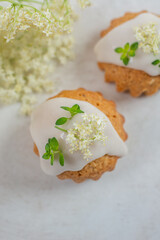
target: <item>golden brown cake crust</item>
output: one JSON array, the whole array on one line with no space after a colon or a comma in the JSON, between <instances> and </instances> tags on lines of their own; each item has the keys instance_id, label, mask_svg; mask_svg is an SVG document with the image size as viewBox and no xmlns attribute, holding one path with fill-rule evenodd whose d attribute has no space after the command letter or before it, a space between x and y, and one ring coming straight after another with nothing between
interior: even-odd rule
<instances>
[{"instance_id":1,"label":"golden brown cake crust","mask_svg":"<svg viewBox=\"0 0 160 240\"><path fill-rule=\"evenodd\" d=\"M144 72L144 71L132 69L127 67L124 67L113 64L107 63L103 63L99 62L98 65L101 69L105 71L105 81L108 82L115 82L116 84L117 91L121 92L126 91L130 91L130 93L133 97L137 97L143 94L147 95L151 95L158 91L160 87L160 75L156 76L151 76ZM142 12L134 13L127 13L123 16L119 18L112 20L110 26L105 30L101 32L101 37L105 36L108 33L113 29L118 26L125 22L134 18L142 13L147 12L145 11L140 11Z\"/></svg>"},{"instance_id":2,"label":"golden brown cake crust","mask_svg":"<svg viewBox=\"0 0 160 240\"><path fill-rule=\"evenodd\" d=\"M114 102L104 99L104 98L101 93L88 91L82 88L80 88L76 90L69 90L63 91L57 95L52 98L63 97L65 97L80 100L86 101L93 105L102 111L110 120L115 129L119 135L122 139L124 142L127 138L127 135L123 127L124 121L125 121L123 116L119 114L116 110L116 106ZM58 178L62 180L67 179L71 179L76 182L78 183L82 182L87 179L89 179L98 180L104 172L108 171L112 171L115 167L118 158L119 157L115 156L106 155L93 161L87 164L84 168L79 171L66 171L57 176ZM34 145L34 151L37 155L39 154L36 145Z\"/></svg>"}]
</instances>

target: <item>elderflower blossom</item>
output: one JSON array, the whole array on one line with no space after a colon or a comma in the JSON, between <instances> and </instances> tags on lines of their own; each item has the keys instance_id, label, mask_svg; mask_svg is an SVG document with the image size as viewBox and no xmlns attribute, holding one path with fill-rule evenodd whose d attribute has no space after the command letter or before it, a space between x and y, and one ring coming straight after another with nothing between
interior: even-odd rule
<instances>
[{"instance_id":1,"label":"elderflower blossom","mask_svg":"<svg viewBox=\"0 0 160 240\"><path fill-rule=\"evenodd\" d=\"M76 19L76 14L74 13L68 0L54 0L44 1L40 4L41 6L40 10L29 4L32 4L32 0L28 1L27 4L23 4L23 0L13 2L7 7L0 7L0 102L7 103L21 102L21 107L20 111L24 114L30 114L36 101L35 93L52 92L54 88L54 83L52 79L48 79L49 73L53 72L58 63L65 64L69 59L73 59L73 51L74 39L72 35L67 33L71 33L73 29L73 24ZM88 0L82 0L83 4L80 6L84 7L88 5Z\"/></svg>"},{"instance_id":2,"label":"elderflower blossom","mask_svg":"<svg viewBox=\"0 0 160 240\"><path fill-rule=\"evenodd\" d=\"M0 13L0 30L3 34L7 42L12 41L10 40L14 39L15 35L19 32L25 31L31 28L33 29L34 28L38 30L44 34L48 37L52 35L52 36L58 33L66 32L69 33L72 31L73 19L73 12L69 4L66 4L64 0L59 0L57 1L51 1L49 8L43 7L39 10L29 5L27 5L23 6L23 4L18 7L10 7L2 8Z\"/></svg>"},{"instance_id":3,"label":"elderflower blossom","mask_svg":"<svg viewBox=\"0 0 160 240\"><path fill-rule=\"evenodd\" d=\"M20 102L21 106L20 111L24 114L30 114L36 101L35 93L41 93L45 92L49 93L54 90L54 84L53 80L48 78L48 73L53 72L57 64L58 63L65 64L67 60L73 58L73 54L72 49L74 41L72 36L68 35L67 36L55 35L54 38L47 38L42 35L39 31L36 32L32 29L22 34L17 34L15 39L10 42L6 43L4 39L0 38L0 45L4 46L0 48L0 102L8 104L16 102Z\"/></svg>"},{"instance_id":4,"label":"elderflower blossom","mask_svg":"<svg viewBox=\"0 0 160 240\"><path fill-rule=\"evenodd\" d=\"M20 111L24 114L30 114L35 103L36 102L35 93L52 92L54 88L54 84L52 79L48 79L48 74L53 72L58 63L65 64L68 59L73 59L73 47L74 41L73 36L69 34L72 30L73 23L75 19L75 16L69 3L65 0L51 0L48 6L42 6L40 11L28 5L23 5L23 1L14 6L6 7L0 9L0 101L7 104L17 102L21 102L21 107Z\"/></svg>"},{"instance_id":5,"label":"elderflower blossom","mask_svg":"<svg viewBox=\"0 0 160 240\"><path fill-rule=\"evenodd\" d=\"M160 51L160 34L157 29L155 23L150 23L148 24L142 25L135 28L135 36L136 38L139 42L139 47L142 48L145 53L151 53L158 54Z\"/></svg>"},{"instance_id":6,"label":"elderflower blossom","mask_svg":"<svg viewBox=\"0 0 160 240\"><path fill-rule=\"evenodd\" d=\"M92 157L92 154L89 148L92 145L97 141L103 142L105 145L106 138L107 138L104 134L104 129L106 125L106 121L104 118L100 118L100 117L94 114L83 114L82 118L83 120L79 123L74 123L72 128L68 130L67 129L67 134L66 141L70 146L70 152L72 153L79 150L83 155L85 160L86 159L87 160Z\"/></svg>"}]
</instances>

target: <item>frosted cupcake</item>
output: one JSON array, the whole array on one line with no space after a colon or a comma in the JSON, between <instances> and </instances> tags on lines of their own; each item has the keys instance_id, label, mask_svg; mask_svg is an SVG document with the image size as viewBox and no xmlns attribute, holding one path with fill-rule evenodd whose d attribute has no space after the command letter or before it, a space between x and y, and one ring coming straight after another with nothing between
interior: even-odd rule
<instances>
[{"instance_id":1,"label":"frosted cupcake","mask_svg":"<svg viewBox=\"0 0 160 240\"><path fill-rule=\"evenodd\" d=\"M113 20L108 28L101 33L102 38L97 44L95 48L95 52L97 56L98 64L100 68L105 71L105 78L106 82L115 82L118 91L121 92L126 91L130 91L130 93L133 97L137 97L143 94L147 95L151 95L158 91L160 87L160 18L156 15L143 11L138 13L127 13L122 17Z\"/></svg>"},{"instance_id":2,"label":"frosted cupcake","mask_svg":"<svg viewBox=\"0 0 160 240\"><path fill-rule=\"evenodd\" d=\"M88 91L81 88L76 90L64 91L40 105L32 114L30 130L34 143L34 151L39 157L42 170L47 174L55 176L62 180L65 179L71 179L78 183L87 179L91 179L95 180L99 179L104 172L113 170L118 159L126 154L127 150L126 146L124 142L127 138L127 134L123 128L124 117L117 112L114 102L105 99L100 93Z\"/></svg>"}]
</instances>

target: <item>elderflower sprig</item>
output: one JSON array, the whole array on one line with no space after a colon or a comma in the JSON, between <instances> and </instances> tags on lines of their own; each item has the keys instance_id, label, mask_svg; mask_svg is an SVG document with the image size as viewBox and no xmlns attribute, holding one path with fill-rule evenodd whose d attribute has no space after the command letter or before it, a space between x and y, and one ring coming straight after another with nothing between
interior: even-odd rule
<instances>
[{"instance_id":1,"label":"elderflower sprig","mask_svg":"<svg viewBox=\"0 0 160 240\"><path fill-rule=\"evenodd\" d=\"M97 141L99 141L105 144L105 142L107 138L104 134L104 130L106 126L106 120L94 114L85 114L82 116L83 120L79 123L78 122L73 124L73 128L69 129L67 132L66 142L69 144L70 148L70 152L72 153L76 151L81 151L85 160L89 160L92 156L92 154L90 150L90 146L94 144Z\"/></svg>"},{"instance_id":2,"label":"elderflower sprig","mask_svg":"<svg viewBox=\"0 0 160 240\"><path fill-rule=\"evenodd\" d=\"M135 55L136 50L138 49L138 44L139 46L138 42L134 42L134 43L130 45L129 43L126 43L123 48L121 47L117 47L115 50L116 53L121 54L120 60L122 61L124 65L128 65L129 61L130 61L130 57L134 57Z\"/></svg>"},{"instance_id":3,"label":"elderflower sprig","mask_svg":"<svg viewBox=\"0 0 160 240\"><path fill-rule=\"evenodd\" d=\"M154 61L153 60L152 65L156 66L157 64L158 66L159 67L160 67L160 59L158 59ZM158 64L159 64L159 65L158 65Z\"/></svg>"},{"instance_id":4,"label":"elderflower sprig","mask_svg":"<svg viewBox=\"0 0 160 240\"><path fill-rule=\"evenodd\" d=\"M48 143L45 146L45 150L47 151L43 154L42 158L46 160L51 159L50 162L51 165L53 165L56 153L57 154L59 154L59 162L61 166L64 166L64 157L62 152L59 148L59 144L56 138L54 137L50 139L48 139Z\"/></svg>"},{"instance_id":5,"label":"elderflower sprig","mask_svg":"<svg viewBox=\"0 0 160 240\"><path fill-rule=\"evenodd\" d=\"M150 23L142 25L139 26L135 28L135 36L139 43L139 48L143 48L141 49L145 52L143 53L152 53L156 55L157 54L160 52L160 34L156 26L158 24L154 23L150 22Z\"/></svg>"},{"instance_id":6,"label":"elderflower sprig","mask_svg":"<svg viewBox=\"0 0 160 240\"><path fill-rule=\"evenodd\" d=\"M7 7L0 6L0 99L0 103L5 103L10 104L16 102L21 102L20 112L27 115L31 113L34 107L36 100L35 93L52 92L55 88L53 79L48 79L48 74L53 72L58 64L64 64L69 60L74 58L73 48L74 42L74 38L72 33L75 20L77 19L76 14L73 10L69 0L43 0L42 2L37 0L0 0L0 4L1 6L1 2L9 2Z\"/></svg>"},{"instance_id":7,"label":"elderflower sprig","mask_svg":"<svg viewBox=\"0 0 160 240\"><path fill-rule=\"evenodd\" d=\"M46 1L42 2L40 9L37 8L32 5L35 1L25 1L29 4L24 4L23 1L1 0L0 2L4 2L3 1L11 3L11 6L3 9L1 12L0 28L2 32L2 29L5 33L4 39L5 38L7 42L11 41L19 31L24 31L30 28L34 27L40 30L44 34L48 37L55 34L64 32L71 33L71 26L73 22L71 17L72 11L71 7L67 4L63 4L67 1L60 1L59 8L52 10L52 4L54 7L54 3L51 1L46 4Z\"/></svg>"},{"instance_id":8,"label":"elderflower sprig","mask_svg":"<svg viewBox=\"0 0 160 240\"><path fill-rule=\"evenodd\" d=\"M56 125L62 125L66 123L67 121L72 119L75 115L81 113L85 113L79 108L81 107L77 104L74 105L70 108L71 107L61 106L61 108L69 112L71 116L69 118L65 117L62 117L57 120L55 124L55 128L56 128L62 131L67 132L67 130L61 128Z\"/></svg>"}]
</instances>

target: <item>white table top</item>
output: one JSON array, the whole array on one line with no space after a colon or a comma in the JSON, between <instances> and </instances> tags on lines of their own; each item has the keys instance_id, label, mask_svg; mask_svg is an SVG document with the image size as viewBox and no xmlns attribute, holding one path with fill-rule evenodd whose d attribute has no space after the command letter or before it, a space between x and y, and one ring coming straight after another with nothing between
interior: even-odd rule
<instances>
[{"instance_id":1,"label":"white table top","mask_svg":"<svg viewBox=\"0 0 160 240\"><path fill-rule=\"evenodd\" d=\"M38 158L32 152L32 140L29 131L29 118L17 116L18 105L0 108L0 230L0 240L7 240L91 240L160 240L160 234L160 122L160 92L150 97L132 98L128 93L117 93L114 84L104 84L104 73L99 70L97 66L93 48L99 38L100 31L108 26L110 20L121 15L127 11L139 11L145 9L157 13L160 8L159 0L137 0L133 1L129 0L93 0L93 6L83 11L75 30L77 60L57 70L53 77L59 84L57 91L64 89L73 89L81 87L102 92L106 98L116 101L118 109L126 118L125 128L129 136L127 143L129 154L118 162L116 168L113 172L104 174L100 180L95 182L90 180L78 185L71 181L61 181L46 175L41 171Z\"/></svg>"}]
</instances>

